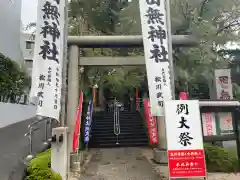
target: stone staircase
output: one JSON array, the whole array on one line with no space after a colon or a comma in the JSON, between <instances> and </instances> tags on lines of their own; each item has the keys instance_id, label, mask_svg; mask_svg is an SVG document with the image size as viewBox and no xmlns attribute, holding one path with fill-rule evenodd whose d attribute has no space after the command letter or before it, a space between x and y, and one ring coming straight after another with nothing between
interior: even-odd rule
<instances>
[{"instance_id":1,"label":"stone staircase","mask_svg":"<svg viewBox=\"0 0 240 180\"><path fill-rule=\"evenodd\" d=\"M141 116L139 112L134 112L122 111L119 113L120 133L118 137L118 144L116 144L117 142L117 137L114 133L114 116L113 112L107 112L109 113L102 112L98 112L93 116L93 120L91 136L89 144L89 148L101 148L122 147L147 146L148 144L148 140L146 128L145 129L144 123Z\"/></svg>"}]
</instances>

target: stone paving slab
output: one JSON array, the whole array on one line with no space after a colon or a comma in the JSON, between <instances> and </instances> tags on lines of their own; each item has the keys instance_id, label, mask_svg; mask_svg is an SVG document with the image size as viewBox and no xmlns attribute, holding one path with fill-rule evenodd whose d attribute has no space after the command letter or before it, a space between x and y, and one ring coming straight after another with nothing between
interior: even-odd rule
<instances>
[{"instance_id":1,"label":"stone paving slab","mask_svg":"<svg viewBox=\"0 0 240 180\"><path fill-rule=\"evenodd\" d=\"M111 149L95 149L91 151L92 155L91 161L85 171L81 176L80 180L160 180L157 172L153 169L151 164L147 160L146 158L142 156L141 152L141 148L113 148Z\"/></svg>"}]
</instances>

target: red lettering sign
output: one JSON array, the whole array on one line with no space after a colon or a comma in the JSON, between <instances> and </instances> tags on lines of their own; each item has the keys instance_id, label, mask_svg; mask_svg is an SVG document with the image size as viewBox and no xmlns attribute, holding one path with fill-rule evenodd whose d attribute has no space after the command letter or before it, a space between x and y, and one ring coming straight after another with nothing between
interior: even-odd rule
<instances>
[{"instance_id":1,"label":"red lettering sign","mask_svg":"<svg viewBox=\"0 0 240 180\"><path fill-rule=\"evenodd\" d=\"M152 116L150 110L150 104L148 99L144 99L143 102L144 100L144 106L145 118L147 122L148 133L149 133L150 144L158 144L157 127L156 121L156 117Z\"/></svg>"},{"instance_id":2,"label":"red lettering sign","mask_svg":"<svg viewBox=\"0 0 240 180\"><path fill-rule=\"evenodd\" d=\"M168 157L170 178L180 178L199 177L205 177L206 175L206 170L205 159L204 150L169 150L168 153Z\"/></svg>"},{"instance_id":3,"label":"red lettering sign","mask_svg":"<svg viewBox=\"0 0 240 180\"><path fill-rule=\"evenodd\" d=\"M213 134L213 126L212 123L213 125L213 120L211 114L212 113L205 113L206 123L207 136L212 136Z\"/></svg>"}]
</instances>

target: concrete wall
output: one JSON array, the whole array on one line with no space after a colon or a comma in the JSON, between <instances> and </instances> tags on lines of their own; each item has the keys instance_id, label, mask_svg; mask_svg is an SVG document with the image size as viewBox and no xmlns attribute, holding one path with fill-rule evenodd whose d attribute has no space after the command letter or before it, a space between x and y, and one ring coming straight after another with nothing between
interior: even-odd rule
<instances>
[{"instance_id":1,"label":"concrete wall","mask_svg":"<svg viewBox=\"0 0 240 180\"><path fill-rule=\"evenodd\" d=\"M11 124L25 120L33 117L36 116L36 106L28 105L13 104L9 103L4 103L0 102L0 128L7 126Z\"/></svg>"},{"instance_id":2,"label":"concrete wall","mask_svg":"<svg viewBox=\"0 0 240 180\"><path fill-rule=\"evenodd\" d=\"M23 62L23 58L20 46L20 38L21 18L21 6L22 0L0 0L0 48L0 52L7 56L20 64L24 63Z\"/></svg>"}]
</instances>

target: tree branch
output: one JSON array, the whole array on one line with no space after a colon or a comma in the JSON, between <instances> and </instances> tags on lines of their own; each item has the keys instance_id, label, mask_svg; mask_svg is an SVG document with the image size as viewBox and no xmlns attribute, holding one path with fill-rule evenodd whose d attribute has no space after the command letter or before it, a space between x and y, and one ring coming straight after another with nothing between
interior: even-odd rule
<instances>
[{"instance_id":1,"label":"tree branch","mask_svg":"<svg viewBox=\"0 0 240 180\"><path fill-rule=\"evenodd\" d=\"M201 5L199 13L199 17L202 17L203 15L204 9L206 5L209 1L210 0L203 0L201 4Z\"/></svg>"},{"instance_id":2,"label":"tree branch","mask_svg":"<svg viewBox=\"0 0 240 180\"><path fill-rule=\"evenodd\" d=\"M239 24L238 21L239 20L235 20L233 21L227 25L219 29L216 34L217 35L226 29L228 29Z\"/></svg>"}]
</instances>

